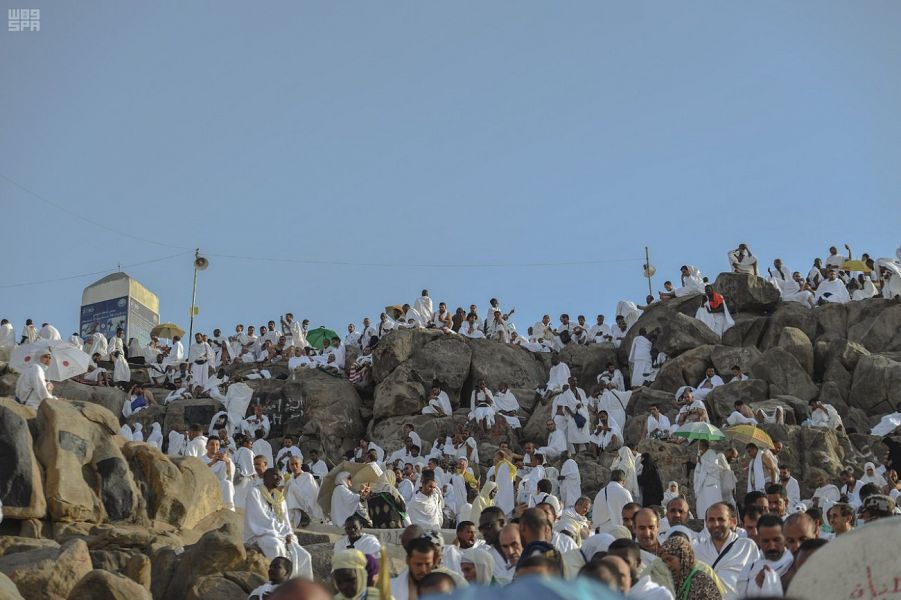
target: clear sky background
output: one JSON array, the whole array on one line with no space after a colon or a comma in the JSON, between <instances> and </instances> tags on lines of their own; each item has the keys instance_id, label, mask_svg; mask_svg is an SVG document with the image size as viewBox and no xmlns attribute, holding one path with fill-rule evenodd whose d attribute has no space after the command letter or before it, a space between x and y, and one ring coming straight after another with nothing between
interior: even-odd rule
<instances>
[{"instance_id":1,"label":"clear sky background","mask_svg":"<svg viewBox=\"0 0 901 600\"><path fill-rule=\"evenodd\" d=\"M54 323L65 335L76 329L82 289L118 264L160 296L162 320L187 324L192 278L191 255L146 263L199 247L212 264L200 277L196 330L264 322L287 311L336 328L377 315L385 304L412 302L424 286L454 307L499 297L522 331L544 313L612 314L619 299L643 300L648 287L640 272L644 245L651 247L655 291L686 262L712 277L727 267L726 252L744 240L766 265L779 255L791 269L804 271L833 244L878 256L893 255L901 236L901 2L684 2L512 1L479 2L113 1L47 2L0 0L6 8L41 7L40 33L0 33L0 197L5 255L0 264L0 313L20 329L26 317ZM17 285L96 272L101 273L52 283Z\"/></svg>"}]
</instances>

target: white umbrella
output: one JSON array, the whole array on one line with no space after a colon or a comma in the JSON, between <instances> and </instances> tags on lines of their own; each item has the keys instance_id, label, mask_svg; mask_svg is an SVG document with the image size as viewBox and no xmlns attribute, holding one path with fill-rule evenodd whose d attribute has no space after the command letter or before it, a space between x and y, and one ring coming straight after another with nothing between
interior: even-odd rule
<instances>
[{"instance_id":1,"label":"white umbrella","mask_svg":"<svg viewBox=\"0 0 901 600\"><path fill-rule=\"evenodd\" d=\"M52 357L46 373L46 379L53 381L63 381L86 372L90 363L90 356L82 350L67 341L59 340L41 340L34 343L17 346L13 352L9 366L21 372L28 366L39 359L42 354L49 352Z\"/></svg>"}]
</instances>

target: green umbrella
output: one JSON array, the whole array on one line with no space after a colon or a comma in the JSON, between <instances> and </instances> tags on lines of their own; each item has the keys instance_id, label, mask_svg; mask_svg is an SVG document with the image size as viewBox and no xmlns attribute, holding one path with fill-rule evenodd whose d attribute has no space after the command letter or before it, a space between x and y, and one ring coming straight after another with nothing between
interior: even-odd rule
<instances>
[{"instance_id":1,"label":"green umbrella","mask_svg":"<svg viewBox=\"0 0 901 600\"><path fill-rule=\"evenodd\" d=\"M673 433L674 436L686 438L690 440L698 440L717 441L726 439L726 435L721 430L716 427L704 422L693 422L691 423L686 423Z\"/></svg>"},{"instance_id":2,"label":"green umbrella","mask_svg":"<svg viewBox=\"0 0 901 600\"><path fill-rule=\"evenodd\" d=\"M325 339L330 339L338 335L335 331L328 329L323 326L321 326L308 332L306 336L308 344L314 348L319 349L323 348Z\"/></svg>"}]
</instances>

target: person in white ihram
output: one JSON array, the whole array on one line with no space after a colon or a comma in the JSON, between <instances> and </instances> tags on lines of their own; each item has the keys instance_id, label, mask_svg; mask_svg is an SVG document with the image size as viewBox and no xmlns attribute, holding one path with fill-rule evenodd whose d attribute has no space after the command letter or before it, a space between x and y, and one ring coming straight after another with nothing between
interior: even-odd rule
<instances>
[{"instance_id":1,"label":"person in white ihram","mask_svg":"<svg viewBox=\"0 0 901 600\"><path fill-rule=\"evenodd\" d=\"M724 600L738 600L740 596L737 591L738 579L745 567L761 558L760 552L753 540L737 536L737 520L735 510L731 505L725 502L718 502L709 506L705 513L706 535L699 536L693 545L696 559L710 565L726 589Z\"/></svg>"},{"instance_id":2,"label":"person in white ihram","mask_svg":"<svg viewBox=\"0 0 901 600\"><path fill-rule=\"evenodd\" d=\"M292 577L313 578L311 555L299 545L293 533L284 496L280 489L282 480L281 474L274 468L269 468L264 472L262 484L251 489L246 499L244 519L244 542L249 545L255 544L270 561L280 555L292 561Z\"/></svg>"},{"instance_id":3,"label":"person in white ihram","mask_svg":"<svg viewBox=\"0 0 901 600\"><path fill-rule=\"evenodd\" d=\"M18 402L37 410L42 402L49 398L53 398L53 384L46 381L46 371L51 361L51 355L49 349L34 357L30 364L23 371L16 384L15 397Z\"/></svg>"}]
</instances>

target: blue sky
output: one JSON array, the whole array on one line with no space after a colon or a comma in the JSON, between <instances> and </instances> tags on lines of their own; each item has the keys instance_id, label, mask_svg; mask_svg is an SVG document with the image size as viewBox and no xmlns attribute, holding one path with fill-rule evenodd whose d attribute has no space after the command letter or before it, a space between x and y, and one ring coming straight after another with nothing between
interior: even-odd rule
<instances>
[{"instance_id":1,"label":"blue sky","mask_svg":"<svg viewBox=\"0 0 901 600\"><path fill-rule=\"evenodd\" d=\"M262 322L288 311L337 328L377 313L387 303L412 302L423 287L455 307L499 297L523 330L543 313L612 314L619 299L643 300L647 288L640 272L644 245L650 245L658 287L688 262L712 277L727 266L725 252L744 240L766 264L779 255L791 269L804 270L833 243L884 257L901 244L901 2L413 2L145 2L2 2L5 8L41 7L40 33L0 32L0 109L0 196L7 252L0 265L0 313L20 328L26 317L54 323L65 334L75 329L82 288L103 274L50 283L10 287L160 259L199 246L212 262L198 286L199 330ZM124 269L160 295L162 319L186 324L192 280L190 255Z\"/></svg>"}]
</instances>

